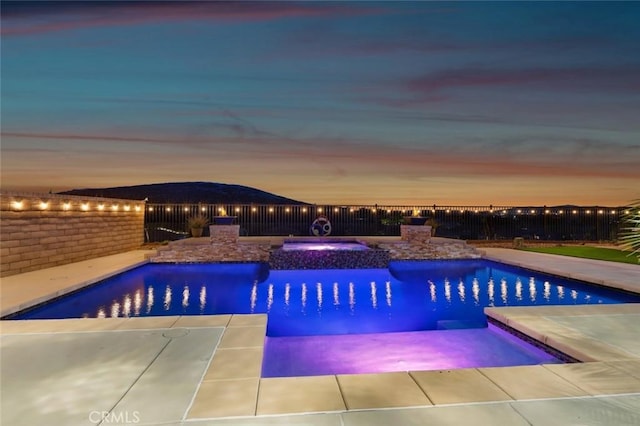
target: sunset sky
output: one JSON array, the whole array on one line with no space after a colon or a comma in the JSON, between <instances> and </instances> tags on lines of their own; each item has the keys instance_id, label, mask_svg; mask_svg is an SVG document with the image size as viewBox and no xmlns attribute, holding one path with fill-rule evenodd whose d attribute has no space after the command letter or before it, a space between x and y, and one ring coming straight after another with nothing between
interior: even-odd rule
<instances>
[{"instance_id":1,"label":"sunset sky","mask_svg":"<svg viewBox=\"0 0 640 426\"><path fill-rule=\"evenodd\" d=\"M84 2L23 2L18 4L2 1L1 90L1 189L43 192L168 182L203 181L245 185L306 202L353 204L558 205L626 205L640 194L640 2L469 2L260 2L256 3Z\"/></svg>"}]
</instances>

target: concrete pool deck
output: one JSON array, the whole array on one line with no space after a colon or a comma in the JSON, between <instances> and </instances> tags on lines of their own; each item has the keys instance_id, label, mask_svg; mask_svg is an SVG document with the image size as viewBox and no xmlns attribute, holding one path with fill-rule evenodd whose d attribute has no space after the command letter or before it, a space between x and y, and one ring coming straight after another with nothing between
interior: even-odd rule
<instances>
[{"instance_id":1,"label":"concrete pool deck","mask_svg":"<svg viewBox=\"0 0 640 426\"><path fill-rule=\"evenodd\" d=\"M230 425L271 425L280 424L325 426L455 424L562 425L576 423L591 425L640 425L640 304L486 308L487 315L577 358L585 363L371 374L280 378L259 378L267 315L222 315L212 316L0 321L1 424L98 424L104 416L103 424ZM143 262L148 251L138 251L1 279L2 312L15 312L33 301L62 294ZM640 292L640 266L609 263L510 250L484 248L487 258L633 291Z\"/></svg>"}]
</instances>

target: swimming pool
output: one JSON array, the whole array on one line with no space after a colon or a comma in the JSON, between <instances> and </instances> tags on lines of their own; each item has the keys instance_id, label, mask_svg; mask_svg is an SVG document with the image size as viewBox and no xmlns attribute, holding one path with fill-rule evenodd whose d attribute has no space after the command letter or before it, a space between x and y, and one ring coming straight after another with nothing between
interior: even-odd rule
<instances>
[{"instance_id":1,"label":"swimming pool","mask_svg":"<svg viewBox=\"0 0 640 426\"><path fill-rule=\"evenodd\" d=\"M267 313L269 317L267 334L273 337L401 332L485 327L487 323L483 310L487 306L514 306L596 304L640 302L640 296L607 289L482 259L470 260L418 261L394 261L385 269L269 270L268 266L260 263L210 264L148 264L115 276L75 293L19 314L13 318L24 319L182 315Z\"/></svg>"},{"instance_id":2,"label":"swimming pool","mask_svg":"<svg viewBox=\"0 0 640 426\"><path fill-rule=\"evenodd\" d=\"M485 306L514 306L596 304L640 302L640 296L607 289L482 259L435 261L393 261L385 269L270 270L268 265L259 263L215 264L147 264L74 293L12 317L18 319L233 314L266 313L268 317L262 377L273 377L330 374L350 374L392 371L521 365L563 362L549 354L489 324L483 311Z\"/></svg>"}]
</instances>

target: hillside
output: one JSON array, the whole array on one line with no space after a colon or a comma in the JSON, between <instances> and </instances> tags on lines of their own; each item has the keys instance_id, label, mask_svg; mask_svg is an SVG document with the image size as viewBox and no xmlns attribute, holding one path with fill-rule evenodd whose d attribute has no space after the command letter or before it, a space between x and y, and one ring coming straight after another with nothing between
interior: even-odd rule
<instances>
[{"instance_id":1,"label":"hillside","mask_svg":"<svg viewBox=\"0 0 640 426\"><path fill-rule=\"evenodd\" d=\"M179 182L175 183L162 183L121 187L76 189L62 192L59 194L142 200L146 199L150 203L195 203L230 204L308 204L303 202L290 199L257 189L240 185L227 184L208 182Z\"/></svg>"}]
</instances>

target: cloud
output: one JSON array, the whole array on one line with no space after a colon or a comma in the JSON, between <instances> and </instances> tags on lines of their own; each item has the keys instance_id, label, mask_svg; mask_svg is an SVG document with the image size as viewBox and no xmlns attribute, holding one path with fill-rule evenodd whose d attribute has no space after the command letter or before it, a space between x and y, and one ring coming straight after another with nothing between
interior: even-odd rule
<instances>
[{"instance_id":1,"label":"cloud","mask_svg":"<svg viewBox=\"0 0 640 426\"><path fill-rule=\"evenodd\" d=\"M91 27L131 25L145 23L202 20L213 20L226 23L279 20L288 18L346 16L356 14L371 13L372 8L351 4L291 2L228 2L50 2L3 2L2 26L1 35L6 36L26 35L70 30Z\"/></svg>"},{"instance_id":2,"label":"cloud","mask_svg":"<svg viewBox=\"0 0 640 426\"><path fill-rule=\"evenodd\" d=\"M629 67L593 68L551 68L505 69L469 68L442 71L427 74L407 80L404 85L406 90L417 95L428 99L439 93L447 92L453 89L519 87L534 87L538 89L559 90L576 89L597 90L601 89L634 90L640 90L640 67L636 66Z\"/></svg>"}]
</instances>

